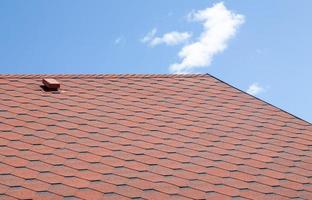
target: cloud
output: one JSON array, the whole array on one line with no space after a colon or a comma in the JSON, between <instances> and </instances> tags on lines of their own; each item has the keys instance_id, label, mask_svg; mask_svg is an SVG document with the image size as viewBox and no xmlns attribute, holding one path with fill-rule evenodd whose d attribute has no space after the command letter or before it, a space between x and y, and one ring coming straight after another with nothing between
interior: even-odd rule
<instances>
[{"instance_id":1,"label":"cloud","mask_svg":"<svg viewBox=\"0 0 312 200\"><path fill-rule=\"evenodd\" d=\"M123 39L123 37L119 37L115 39L114 43L117 45L121 43Z\"/></svg>"},{"instance_id":2,"label":"cloud","mask_svg":"<svg viewBox=\"0 0 312 200\"><path fill-rule=\"evenodd\" d=\"M250 85L246 91L248 94L255 96L259 94L260 93L264 92L265 90L264 88L257 83L254 83Z\"/></svg>"},{"instance_id":3,"label":"cloud","mask_svg":"<svg viewBox=\"0 0 312 200\"><path fill-rule=\"evenodd\" d=\"M144 36L141 40L142 43L146 43L152 40L155 36L157 32L157 29L155 28L154 27L151 31L146 34L146 36Z\"/></svg>"},{"instance_id":4,"label":"cloud","mask_svg":"<svg viewBox=\"0 0 312 200\"><path fill-rule=\"evenodd\" d=\"M176 73L188 73L192 72L196 68L205 67L210 65L215 55L224 51L227 47L229 39L233 37L236 33L241 24L243 24L245 20L243 15L237 14L229 10L224 6L223 1L203 10L195 11L191 12L188 16L190 20L202 23L203 27L203 31L197 40L192 43L185 45L180 51L178 55L182 59L180 63L172 64L169 68L171 72Z\"/></svg>"},{"instance_id":5,"label":"cloud","mask_svg":"<svg viewBox=\"0 0 312 200\"><path fill-rule=\"evenodd\" d=\"M151 46L155 46L161 44L172 45L176 45L186 41L187 40L191 37L191 34L187 32L179 32L173 31L175 32L170 32L165 34L161 37L156 37L151 40L150 43Z\"/></svg>"},{"instance_id":6,"label":"cloud","mask_svg":"<svg viewBox=\"0 0 312 200\"><path fill-rule=\"evenodd\" d=\"M187 32L179 32L175 31L167 33L160 37L156 37L157 30L158 29L154 28L144 37L141 40L141 42L146 43L153 47L154 46L162 44L170 45L170 46L179 44L188 40L191 36L191 34Z\"/></svg>"}]
</instances>

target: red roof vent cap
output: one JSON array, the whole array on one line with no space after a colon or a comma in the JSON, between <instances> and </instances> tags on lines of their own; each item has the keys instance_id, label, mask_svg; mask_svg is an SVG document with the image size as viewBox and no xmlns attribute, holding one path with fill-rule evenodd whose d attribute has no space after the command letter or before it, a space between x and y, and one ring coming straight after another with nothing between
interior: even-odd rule
<instances>
[{"instance_id":1,"label":"red roof vent cap","mask_svg":"<svg viewBox=\"0 0 312 200\"><path fill-rule=\"evenodd\" d=\"M60 84L57 80L49 78L46 78L42 79L42 82L47 89L52 90L58 90L60 88Z\"/></svg>"}]
</instances>

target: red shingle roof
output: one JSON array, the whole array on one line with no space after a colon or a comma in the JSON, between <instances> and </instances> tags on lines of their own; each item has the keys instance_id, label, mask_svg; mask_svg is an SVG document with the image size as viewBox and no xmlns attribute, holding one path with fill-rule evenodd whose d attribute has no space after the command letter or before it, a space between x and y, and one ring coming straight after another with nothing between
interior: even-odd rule
<instances>
[{"instance_id":1,"label":"red shingle roof","mask_svg":"<svg viewBox=\"0 0 312 200\"><path fill-rule=\"evenodd\" d=\"M312 199L312 125L262 101L246 94L208 75L0 75L0 199L61 199L66 198L97 199L229 199L237 197L243 199L288 199L293 198ZM53 78L61 83L60 91L45 91L40 87L42 78Z\"/></svg>"}]
</instances>

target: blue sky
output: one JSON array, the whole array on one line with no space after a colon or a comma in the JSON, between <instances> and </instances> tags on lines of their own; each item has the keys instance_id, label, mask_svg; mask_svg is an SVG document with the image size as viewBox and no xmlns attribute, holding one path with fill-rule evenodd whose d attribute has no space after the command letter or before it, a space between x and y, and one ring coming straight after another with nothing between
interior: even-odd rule
<instances>
[{"instance_id":1,"label":"blue sky","mask_svg":"<svg viewBox=\"0 0 312 200\"><path fill-rule=\"evenodd\" d=\"M177 56L182 49L199 41L204 34L210 35L210 28L204 27L206 19L198 20L198 13L208 8L214 8L221 1L199 0L153 0L148 1L142 0L113 0L109 1L97 0L88 1L84 0L1 0L0 5L0 73L172 73L169 67L183 62L183 58ZM209 73L247 92L247 90L262 99L312 123L312 37L312 28L311 24L312 16L312 1L308 0L295 1L291 0L265 0L261 1L225 0L224 5L225 10L233 15L229 22L237 19L233 34L224 35L223 43L227 48L220 50L217 43L216 48L210 49L209 62L202 62L203 67L199 68L194 67L188 68L188 72L201 73ZM178 40L164 39L164 34L177 32ZM153 36L143 42L144 37L155 30ZM224 34L219 30L220 34L214 34L218 41L218 36ZM205 37L209 41L214 37Z\"/></svg>"}]
</instances>

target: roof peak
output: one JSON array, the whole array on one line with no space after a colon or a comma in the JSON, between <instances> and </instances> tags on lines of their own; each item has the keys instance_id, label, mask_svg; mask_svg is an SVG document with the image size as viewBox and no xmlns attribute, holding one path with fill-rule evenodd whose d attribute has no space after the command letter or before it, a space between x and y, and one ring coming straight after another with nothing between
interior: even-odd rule
<instances>
[{"instance_id":1,"label":"roof peak","mask_svg":"<svg viewBox=\"0 0 312 200\"><path fill-rule=\"evenodd\" d=\"M173 78L178 77L178 78L182 77L183 78L198 77L202 77L209 76L209 74L0 74L0 79L3 78L5 79L10 78L21 78L25 79L32 78L40 78L44 77L57 78Z\"/></svg>"}]
</instances>

